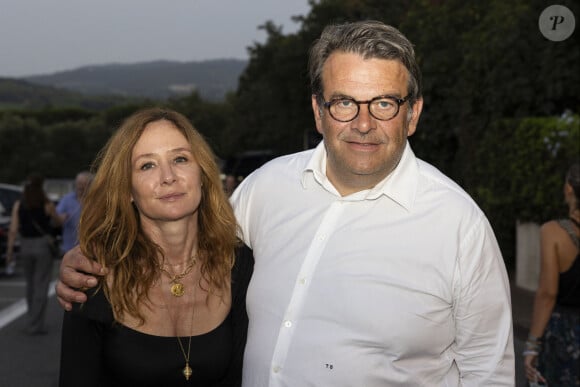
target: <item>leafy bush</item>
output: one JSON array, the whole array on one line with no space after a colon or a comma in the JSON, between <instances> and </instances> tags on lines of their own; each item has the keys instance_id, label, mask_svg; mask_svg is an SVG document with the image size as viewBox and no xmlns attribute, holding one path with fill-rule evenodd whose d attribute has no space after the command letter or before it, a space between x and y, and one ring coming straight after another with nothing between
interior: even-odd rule
<instances>
[{"instance_id":1,"label":"leafy bush","mask_svg":"<svg viewBox=\"0 0 580 387\"><path fill-rule=\"evenodd\" d=\"M477 183L469 189L476 200L487 214L494 228L507 263L512 265L515 254L515 229L516 221L542 223L550 219L566 215L567 209L563 202L563 185L566 171L571 163L580 157L580 116L567 113L559 117L552 117L509 119L499 121L492 125L482 139L475 157L476 161L472 169L473 177Z\"/></svg>"}]
</instances>

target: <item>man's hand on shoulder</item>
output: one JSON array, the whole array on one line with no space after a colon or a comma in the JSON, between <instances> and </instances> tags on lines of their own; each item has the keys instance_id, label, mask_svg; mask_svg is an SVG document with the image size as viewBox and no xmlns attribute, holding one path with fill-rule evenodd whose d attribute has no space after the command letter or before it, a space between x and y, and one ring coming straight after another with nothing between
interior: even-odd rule
<instances>
[{"instance_id":1,"label":"man's hand on shoulder","mask_svg":"<svg viewBox=\"0 0 580 387\"><path fill-rule=\"evenodd\" d=\"M72 308L72 303L84 303L87 299L86 295L82 290L96 286L98 282L97 276L102 276L107 274L107 270L98 263L84 256L78 246L76 246L65 254L60 265L59 278L55 286L58 302L65 310L70 311Z\"/></svg>"}]
</instances>

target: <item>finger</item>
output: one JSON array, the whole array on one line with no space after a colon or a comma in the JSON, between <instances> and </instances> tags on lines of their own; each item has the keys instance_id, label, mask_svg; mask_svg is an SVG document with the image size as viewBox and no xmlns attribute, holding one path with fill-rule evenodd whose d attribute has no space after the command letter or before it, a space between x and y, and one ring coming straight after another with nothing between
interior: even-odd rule
<instances>
[{"instance_id":1,"label":"finger","mask_svg":"<svg viewBox=\"0 0 580 387\"><path fill-rule=\"evenodd\" d=\"M537 371L537 377L538 381L542 383L546 383L546 379L540 374L541 373Z\"/></svg>"},{"instance_id":2,"label":"finger","mask_svg":"<svg viewBox=\"0 0 580 387\"><path fill-rule=\"evenodd\" d=\"M68 286L59 280L56 284L55 288L57 297L62 307L66 310L72 310L72 303L82 303L86 302L87 298L85 293L72 288Z\"/></svg>"},{"instance_id":3,"label":"finger","mask_svg":"<svg viewBox=\"0 0 580 387\"><path fill-rule=\"evenodd\" d=\"M72 255L72 259L69 266L77 271L85 272L84 273L98 276L102 276L107 273L106 269L102 267L102 265L95 261L87 258L79 252L79 254Z\"/></svg>"},{"instance_id":4,"label":"finger","mask_svg":"<svg viewBox=\"0 0 580 387\"><path fill-rule=\"evenodd\" d=\"M62 298L57 296L57 300L61 307L66 311L71 311L72 309L72 304L68 302L67 302L63 299Z\"/></svg>"},{"instance_id":5,"label":"finger","mask_svg":"<svg viewBox=\"0 0 580 387\"><path fill-rule=\"evenodd\" d=\"M97 285L98 281L96 277L78 271L74 268L66 266L61 268L60 275L59 279L62 284L62 286L66 286L70 288L91 288Z\"/></svg>"},{"instance_id":6,"label":"finger","mask_svg":"<svg viewBox=\"0 0 580 387\"><path fill-rule=\"evenodd\" d=\"M526 375L527 378L531 380L531 378L534 378L536 374L536 368L532 365L526 362L525 361L524 367Z\"/></svg>"},{"instance_id":7,"label":"finger","mask_svg":"<svg viewBox=\"0 0 580 387\"><path fill-rule=\"evenodd\" d=\"M67 268L71 268L75 271L81 271L85 273L90 274L101 276L106 274L107 270L102 267L99 263L84 256L78 246L77 246L66 253L63 257L60 268L61 278L63 271ZM68 284L65 280L64 282Z\"/></svg>"}]
</instances>

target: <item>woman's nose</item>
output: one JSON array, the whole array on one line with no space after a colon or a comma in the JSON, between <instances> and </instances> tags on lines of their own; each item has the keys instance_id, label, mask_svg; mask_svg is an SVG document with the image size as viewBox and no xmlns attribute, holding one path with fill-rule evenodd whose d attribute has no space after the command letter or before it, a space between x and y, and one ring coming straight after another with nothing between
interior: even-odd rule
<instances>
[{"instance_id":1,"label":"woman's nose","mask_svg":"<svg viewBox=\"0 0 580 387\"><path fill-rule=\"evenodd\" d=\"M162 167L162 183L166 184L170 184L174 182L176 180L175 175L173 168L169 165L167 165Z\"/></svg>"}]
</instances>

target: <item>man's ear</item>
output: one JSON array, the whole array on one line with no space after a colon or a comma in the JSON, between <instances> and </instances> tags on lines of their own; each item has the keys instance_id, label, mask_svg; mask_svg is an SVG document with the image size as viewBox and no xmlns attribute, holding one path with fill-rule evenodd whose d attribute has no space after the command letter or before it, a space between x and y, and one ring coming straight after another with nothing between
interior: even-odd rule
<instances>
[{"instance_id":1,"label":"man's ear","mask_svg":"<svg viewBox=\"0 0 580 387\"><path fill-rule=\"evenodd\" d=\"M318 104L317 95L313 94L311 97L312 108L314 116L317 131L321 134L322 134L322 118L323 110L322 112L323 107Z\"/></svg>"},{"instance_id":2,"label":"man's ear","mask_svg":"<svg viewBox=\"0 0 580 387\"><path fill-rule=\"evenodd\" d=\"M423 104L423 98L418 98L413 105L412 110L412 114L408 124L408 131L407 136L410 136L414 134L416 130L422 110Z\"/></svg>"}]
</instances>

